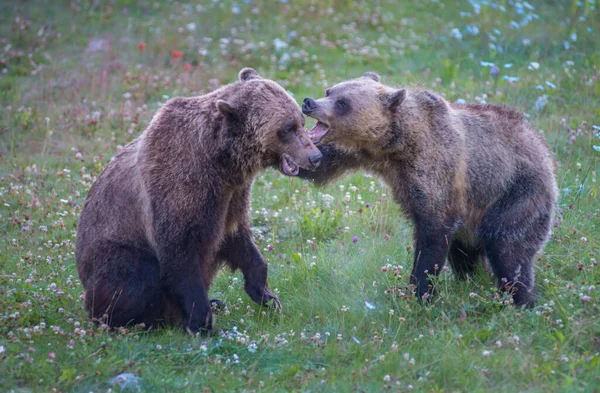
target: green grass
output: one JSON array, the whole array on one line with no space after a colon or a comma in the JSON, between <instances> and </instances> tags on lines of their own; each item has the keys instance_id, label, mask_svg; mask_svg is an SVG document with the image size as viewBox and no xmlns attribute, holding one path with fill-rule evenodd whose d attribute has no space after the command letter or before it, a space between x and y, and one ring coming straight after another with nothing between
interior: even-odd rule
<instances>
[{"instance_id":1,"label":"green grass","mask_svg":"<svg viewBox=\"0 0 600 393\"><path fill-rule=\"evenodd\" d=\"M124 371L139 375L141 391L263 391L600 392L600 201L597 178L600 168L600 120L600 3L589 1L533 1L529 3L461 1L367 1L213 2L191 3L118 0L111 2L19 1L0 3L0 384L1 391L108 391L110 379ZM453 100L509 104L526 113L534 129L541 131L556 155L560 198L553 236L536 265L537 306L531 312L503 306L492 276L482 269L469 283L457 282L447 270L438 278L439 294L429 307L403 293L412 263L412 228L390 197L390 189L368 174L356 173L320 190L305 182L268 170L254 184L252 216L256 242L270 263L270 284L285 305L283 315L253 305L244 292L241 274L220 273L211 294L227 302L228 311L215 316L222 338L189 337L176 330L105 332L89 324L84 311L74 257L76 225L88 188L120 147L142 132L154 112L169 96L202 94L233 80L243 66L250 66L289 89L300 103L305 96L321 96L327 86L371 70L379 72L387 84L427 86ZM172 59L174 49L184 52L182 59ZM276 37L289 45L277 50Z\"/></svg>"}]
</instances>

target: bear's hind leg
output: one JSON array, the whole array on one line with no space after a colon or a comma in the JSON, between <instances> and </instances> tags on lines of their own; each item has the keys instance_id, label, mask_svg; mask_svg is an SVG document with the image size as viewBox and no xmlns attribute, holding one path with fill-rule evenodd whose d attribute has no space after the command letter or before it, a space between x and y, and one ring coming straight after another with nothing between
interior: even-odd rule
<instances>
[{"instance_id":1,"label":"bear's hind leg","mask_svg":"<svg viewBox=\"0 0 600 393\"><path fill-rule=\"evenodd\" d=\"M516 244L511 245L504 241L490 241L486 246L486 252L494 273L497 278L499 287L504 291L511 293L514 301L515 305L520 306L533 307L535 303L533 295L534 278L533 267L536 250Z\"/></svg>"},{"instance_id":2,"label":"bear's hind leg","mask_svg":"<svg viewBox=\"0 0 600 393\"><path fill-rule=\"evenodd\" d=\"M145 252L126 246L110 244L98 250L97 254L102 255L104 259L97 267L86 291L85 304L90 316L99 320L112 327L128 326L143 323L148 327L158 325L161 318L160 311L162 307L162 294L160 286L158 261L151 255Z\"/></svg>"},{"instance_id":3,"label":"bear's hind leg","mask_svg":"<svg viewBox=\"0 0 600 393\"><path fill-rule=\"evenodd\" d=\"M479 232L480 239L484 242L485 253L502 290L512 291L514 303L519 306L533 307L535 302L533 297L534 275L534 259L536 254L543 246L549 234L551 217L553 209L552 193L547 191L539 179L526 173L520 175L512 184L507 193L494 204L484 216Z\"/></svg>"},{"instance_id":4,"label":"bear's hind leg","mask_svg":"<svg viewBox=\"0 0 600 393\"><path fill-rule=\"evenodd\" d=\"M454 240L451 245L448 257L448 259L453 270L455 277L460 280L464 280L474 273L478 263L478 259L481 257L482 251L481 247L469 245L458 240Z\"/></svg>"},{"instance_id":5,"label":"bear's hind leg","mask_svg":"<svg viewBox=\"0 0 600 393\"><path fill-rule=\"evenodd\" d=\"M212 329L213 320L212 315L211 305L208 299L206 288L199 272L192 272L186 277L180 276L176 279L168 280L169 291L174 301L180 308L182 312L182 327L187 331L193 334L195 333L208 334Z\"/></svg>"},{"instance_id":6,"label":"bear's hind leg","mask_svg":"<svg viewBox=\"0 0 600 393\"><path fill-rule=\"evenodd\" d=\"M183 329L192 334L198 333L207 334L211 331L213 321L211 307L207 293L207 288L212 279L212 269L208 269L214 265L214 255L211 251L211 246L204 247L196 241L182 241L169 243L169 247L160 249L161 283L166 296L170 301L173 309L180 310L181 316L180 322Z\"/></svg>"}]
</instances>

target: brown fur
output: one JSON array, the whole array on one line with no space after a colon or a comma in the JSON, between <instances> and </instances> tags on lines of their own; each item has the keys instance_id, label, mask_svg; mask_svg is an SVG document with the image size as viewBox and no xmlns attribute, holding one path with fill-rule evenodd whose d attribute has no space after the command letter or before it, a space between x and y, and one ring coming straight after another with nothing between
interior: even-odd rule
<instances>
[{"instance_id":1,"label":"brown fur","mask_svg":"<svg viewBox=\"0 0 600 393\"><path fill-rule=\"evenodd\" d=\"M278 84L260 77L253 69L242 69L238 81L204 96L171 99L157 112L146 131L122 150L109 164L91 188L82 211L78 229L76 256L79 275L86 291L85 304L92 318L98 318L113 327L141 323L151 326L178 321L192 332L212 329L212 315L207 292L222 260L233 270L241 269L245 279L245 289L254 302L264 304L272 300L278 307L279 301L267 286L267 265L251 238L248 214L252 181L255 175L268 167L276 166L284 158L306 168L322 156L304 132L304 119L295 101Z\"/></svg>"},{"instance_id":2,"label":"brown fur","mask_svg":"<svg viewBox=\"0 0 600 393\"><path fill-rule=\"evenodd\" d=\"M368 73L361 78L341 83L327 90L327 96L318 100L304 99L303 112L330 126L320 147L324 155L320 168L316 171L301 171L300 176L323 184L351 169L362 168L380 175L392 188L394 197L415 224L416 252L411 280L421 297L432 290L427 275L439 272L447 257L459 277L464 278L474 270L477 260L486 256L503 289L512 289L515 304L530 306L534 304L532 293L534 281L533 272L534 257L548 239L557 193L553 162L550 151L540 136L527 127L521 114L508 107L492 105L455 105L424 89L395 89L381 84L376 74Z\"/></svg>"}]
</instances>

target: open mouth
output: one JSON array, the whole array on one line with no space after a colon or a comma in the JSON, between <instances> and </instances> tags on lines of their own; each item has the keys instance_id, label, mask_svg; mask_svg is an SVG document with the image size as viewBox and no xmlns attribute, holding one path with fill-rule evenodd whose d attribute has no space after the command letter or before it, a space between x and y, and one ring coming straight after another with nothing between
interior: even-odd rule
<instances>
[{"instance_id":1,"label":"open mouth","mask_svg":"<svg viewBox=\"0 0 600 393\"><path fill-rule=\"evenodd\" d=\"M316 144L320 142L327 133L329 131L329 127L330 126L318 120L309 132L309 136L314 144Z\"/></svg>"},{"instance_id":2,"label":"open mouth","mask_svg":"<svg viewBox=\"0 0 600 393\"><path fill-rule=\"evenodd\" d=\"M292 160L290 156L284 153L281 157L280 168L280 169L285 175L290 176L297 176L299 172L300 167Z\"/></svg>"}]
</instances>

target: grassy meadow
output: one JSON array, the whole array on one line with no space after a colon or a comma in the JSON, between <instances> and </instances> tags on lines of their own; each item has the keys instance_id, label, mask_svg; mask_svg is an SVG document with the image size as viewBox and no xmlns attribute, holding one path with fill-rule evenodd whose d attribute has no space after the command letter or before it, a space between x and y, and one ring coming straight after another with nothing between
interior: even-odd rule
<instances>
[{"instance_id":1,"label":"grassy meadow","mask_svg":"<svg viewBox=\"0 0 600 393\"><path fill-rule=\"evenodd\" d=\"M0 392L333 392L600 392L600 196L600 5L597 0L500 1L488 0L361 1L339 0L207 1L189 2L132 0L96 1L0 0ZM222 270L210 294L226 302L227 308L215 316L217 337L191 337L176 329L144 331L136 328L112 333L91 324L85 314L74 255L77 221L90 185L120 148L142 132L160 105L171 97L201 95L234 80L245 65L287 88L300 104L305 96L320 97L328 86L371 70L380 73L386 85L430 87L451 101L503 103L522 110L535 130L544 135L556 157L560 196L552 237L536 264L537 307L530 311L504 305L493 278L484 268L467 282L457 282L448 268L437 278L438 295L430 305L421 304L406 290L413 254L412 228L391 198L389 188L368 173L353 173L322 189L270 169L255 180L253 191L252 222L255 240L269 262L269 282L284 304L282 314L256 306L244 292L242 274ZM124 372L135 375L119 386L110 380Z\"/></svg>"}]
</instances>

